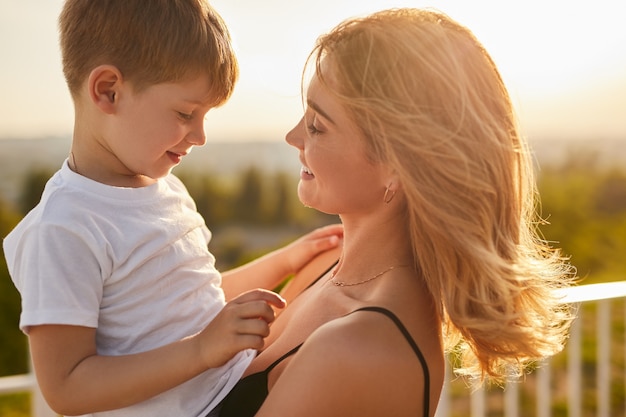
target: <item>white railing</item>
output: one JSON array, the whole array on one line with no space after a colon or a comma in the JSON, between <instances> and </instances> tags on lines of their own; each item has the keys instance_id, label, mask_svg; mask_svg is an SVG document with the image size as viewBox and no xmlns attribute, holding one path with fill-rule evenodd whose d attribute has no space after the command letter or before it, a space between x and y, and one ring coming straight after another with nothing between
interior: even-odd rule
<instances>
[{"instance_id":1,"label":"white railing","mask_svg":"<svg viewBox=\"0 0 626 417\"><path fill-rule=\"evenodd\" d=\"M31 417L55 417L58 415L52 411L46 403L36 382L34 374L32 372L27 374L3 377L0 377L0 395L4 395L13 393L30 392L31 394Z\"/></svg>"},{"instance_id":2,"label":"white railing","mask_svg":"<svg viewBox=\"0 0 626 417\"><path fill-rule=\"evenodd\" d=\"M533 374L535 410L531 414L540 417L548 417L552 415L554 391L566 391L567 416L578 417L583 416L583 352L582 317L584 310L579 308L577 319L573 322L567 347L564 352L541 364ZM626 281L584 285L569 289L564 295L564 302L578 304L596 303L596 334L595 417L609 417L611 413L611 365L612 320L611 309L614 299L621 298L626 300ZM456 382L449 373L435 417L467 416L468 408L472 417L485 417L490 410L490 403L494 402L503 411L497 414L507 417L522 417L521 410L520 393L523 386L531 382L530 377L523 382L507 384L503 389L481 389L471 392L463 385L461 394L452 391L451 387ZM21 392L31 392L32 417L56 417L55 413L46 405L32 373L21 375L0 377L0 395ZM552 364L562 355L566 355L565 376L558 380L556 385L552 379ZM453 407L456 402L460 403L460 411L455 413ZM626 327L626 306L624 312L622 328ZM626 369L622 371L626 382ZM626 415L626 410L621 410L621 415ZM495 401L490 401L495 397L501 397ZM626 357L626 352L621 352L622 356ZM567 389L561 388L564 383ZM467 401L463 401L465 395Z\"/></svg>"},{"instance_id":3,"label":"white railing","mask_svg":"<svg viewBox=\"0 0 626 417\"><path fill-rule=\"evenodd\" d=\"M593 415L597 417L608 417L612 415L626 415L626 409L623 403L619 412L611 409L611 377L616 371L612 365L612 358L617 357L624 357L626 352L611 352L613 319L610 309L616 298L626 302L626 281L584 285L569 289L564 295L563 302L579 305L577 319L573 322L565 351L538 365L535 371L522 382L509 383L503 388L479 389L471 392L461 380L454 380L450 372L446 379L436 417L468 416L468 411L471 417L485 417L489 413L506 417L517 417L529 415L540 417L548 417L553 415L553 401L555 396L566 397L565 402L566 411L559 414L574 417ZM595 304L595 336L596 362L595 380L590 383L583 378L583 320L588 313L581 305ZM526 385L534 385L534 409L525 414L521 413L520 389ZM583 385L585 381L588 386L595 386L595 402L593 414L583 412ZM562 375L559 379L553 380L553 362L561 362ZM451 390L453 384L460 385L464 392L460 394ZM622 304L625 314L620 318L622 326L626 326L626 307ZM621 369L623 381L626 381L626 369ZM459 410L453 410L454 403L460 403ZM620 334L618 340L622 341L625 334ZM462 401L465 395L467 401Z\"/></svg>"}]
</instances>

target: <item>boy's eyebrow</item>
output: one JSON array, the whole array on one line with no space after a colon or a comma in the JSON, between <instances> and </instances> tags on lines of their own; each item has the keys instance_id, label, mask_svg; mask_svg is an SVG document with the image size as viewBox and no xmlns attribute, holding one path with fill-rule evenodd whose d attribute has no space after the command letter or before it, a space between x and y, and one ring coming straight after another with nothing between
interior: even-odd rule
<instances>
[{"instance_id":1,"label":"boy's eyebrow","mask_svg":"<svg viewBox=\"0 0 626 417\"><path fill-rule=\"evenodd\" d=\"M332 124L336 124L332 118L325 112L320 108L320 106L310 99L307 99L307 105L312 108L318 113L322 115L325 119L329 120Z\"/></svg>"},{"instance_id":2,"label":"boy's eyebrow","mask_svg":"<svg viewBox=\"0 0 626 417\"><path fill-rule=\"evenodd\" d=\"M207 98L195 99L190 99L192 98L187 99L183 99L186 103L198 105L204 105L210 102L215 98L213 97L205 97Z\"/></svg>"}]
</instances>

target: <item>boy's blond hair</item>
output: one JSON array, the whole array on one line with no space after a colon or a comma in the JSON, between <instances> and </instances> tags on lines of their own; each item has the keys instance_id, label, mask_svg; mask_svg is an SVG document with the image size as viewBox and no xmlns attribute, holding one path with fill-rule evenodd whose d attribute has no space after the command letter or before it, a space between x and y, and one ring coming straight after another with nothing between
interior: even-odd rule
<instances>
[{"instance_id":1,"label":"boy's blond hair","mask_svg":"<svg viewBox=\"0 0 626 417\"><path fill-rule=\"evenodd\" d=\"M231 43L228 30L220 15L204 0L67 0L59 18L60 40L65 78L72 96L76 98L81 87L91 71L99 65L109 64L119 68L125 81L129 81L136 91L141 91L152 85L167 82L177 82L204 75L209 77L212 88L213 106L220 106L231 96L239 72L238 65Z\"/></svg>"}]
</instances>

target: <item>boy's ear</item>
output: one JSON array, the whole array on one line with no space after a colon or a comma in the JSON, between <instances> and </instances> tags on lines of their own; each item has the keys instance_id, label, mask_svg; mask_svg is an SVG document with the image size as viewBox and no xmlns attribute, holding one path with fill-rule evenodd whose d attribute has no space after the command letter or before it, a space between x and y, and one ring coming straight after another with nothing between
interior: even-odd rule
<instances>
[{"instance_id":1,"label":"boy's ear","mask_svg":"<svg viewBox=\"0 0 626 417\"><path fill-rule=\"evenodd\" d=\"M116 105L118 98L117 96L123 81L122 75L117 67L110 65L100 65L92 70L88 79L88 91L90 100L101 110L105 113L110 114L115 112Z\"/></svg>"}]
</instances>

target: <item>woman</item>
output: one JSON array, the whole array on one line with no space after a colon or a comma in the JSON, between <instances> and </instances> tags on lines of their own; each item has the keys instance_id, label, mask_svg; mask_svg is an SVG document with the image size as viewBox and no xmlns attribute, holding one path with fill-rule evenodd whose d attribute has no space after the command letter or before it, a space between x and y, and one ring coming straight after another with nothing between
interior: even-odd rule
<instances>
[{"instance_id":1,"label":"woman","mask_svg":"<svg viewBox=\"0 0 626 417\"><path fill-rule=\"evenodd\" d=\"M306 91L305 116L287 136L287 142L298 149L303 167L297 192L302 203L326 213L339 214L345 229L341 254L326 253L309 267L311 272L323 262L325 271L290 303L274 322L264 350L253 361L246 374L222 405L221 416L433 416L444 380L444 351L453 347L462 357L458 372L478 378L499 380L522 373L527 362L561 350L571 318L569 311L558 303L553 290L571 284L571 267L535 235L534 200L535 191L528 149L518 130L507 91L491 58L470 31L439 12L400 8L346 21L320 38L309 58L315 72ZM298 292L308 278L305 270L287 292Z\"/></svg>"}]
</instances>

